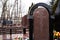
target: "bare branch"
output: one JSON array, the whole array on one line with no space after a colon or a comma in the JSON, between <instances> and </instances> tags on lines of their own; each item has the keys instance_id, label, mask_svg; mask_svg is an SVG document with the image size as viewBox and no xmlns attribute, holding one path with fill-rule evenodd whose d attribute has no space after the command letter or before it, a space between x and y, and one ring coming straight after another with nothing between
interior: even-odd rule
<instances>
[{"instance_id":1,"label":"bare branch","mask_svg":"<svg viewBox=\"0 0 60 40\"><path fill-rule=\"evenodd\" d=\"M7 5L6 7L7 3L8 0L2 0L3 4L2 12L1 16L2 18L5 17L5 12L7 9L6 10ZM4 2L3 3L3 1L4 1Z\"/></svg>"}]
</instances>

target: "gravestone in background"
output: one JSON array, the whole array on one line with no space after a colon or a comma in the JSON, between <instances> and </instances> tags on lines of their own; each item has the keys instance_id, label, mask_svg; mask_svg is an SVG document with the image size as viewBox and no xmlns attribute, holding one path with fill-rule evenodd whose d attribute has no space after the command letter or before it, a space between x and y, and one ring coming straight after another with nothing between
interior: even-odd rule
<instances>
[{"instance_id":1,"label":"gravestone in background","mask_svg":"<svg viewBox=\"0 0 60 40\"><path fill-rule=\"evenodd\" d=\"M34 40L49 40L49 14L47 10L48 9L42 8L36 8L33 13L34 19Z\"/></svg>"}]
</instances>

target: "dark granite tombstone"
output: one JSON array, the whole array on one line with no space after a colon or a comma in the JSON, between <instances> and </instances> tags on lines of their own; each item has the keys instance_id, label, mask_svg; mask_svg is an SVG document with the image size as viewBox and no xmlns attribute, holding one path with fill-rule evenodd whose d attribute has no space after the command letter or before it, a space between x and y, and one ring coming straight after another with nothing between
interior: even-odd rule
<instances>
[{"instance_id":1,"label":"dark granite tombstone","mask_svg":"<svg viewBox=\"0 0 60 40\"><path fill-rule=\"evenodd\" d=\"M43 7L41 8L36 8L34 12L33 11L34 23L34 31L33 29L34 33L33 31L34 36L34 40L49 40L49 15L48 11L44 8Z\"/></svg>"},{"instance_id":2,"label":"dark granite tombstone","mask_svg":"<svg viewBox=\"0 0 60 40\"><path fill-rule=\"evenodd\" d=\"M53 28L57 31L60 31L60 0L59 0L55 13L56 13L55 16L55 28Z\"/></svg>"}]
</instances>

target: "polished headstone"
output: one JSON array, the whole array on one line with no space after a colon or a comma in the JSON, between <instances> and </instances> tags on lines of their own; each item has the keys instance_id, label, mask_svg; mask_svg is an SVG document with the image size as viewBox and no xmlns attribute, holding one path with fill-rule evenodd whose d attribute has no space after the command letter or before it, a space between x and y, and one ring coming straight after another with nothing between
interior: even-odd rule
<instances>
[{"instance_id":1,"label":"polished headstone","mask_svg":"<svg viewBox=\"0 0 60 40\"><path fill-rule=\"evenodd\" d=\"M49 15L48 11L44 8L43 7L41 8L36 8L34 12L33 11L34 21L34 40L49 40Z\"/></svg>"}]
</instances>

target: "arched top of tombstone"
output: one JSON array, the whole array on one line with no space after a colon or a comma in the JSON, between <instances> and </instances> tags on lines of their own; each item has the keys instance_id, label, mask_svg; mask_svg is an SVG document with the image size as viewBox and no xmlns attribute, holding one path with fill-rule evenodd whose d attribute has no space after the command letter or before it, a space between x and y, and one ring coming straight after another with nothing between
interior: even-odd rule
<instances>
[{"instance_id":1,"label":"arched top of tombstone","mask_svg":"<svg viewBox=\"0 0 60 40\"><path fill-rule=\"evenodd\" d=\"M34 10L40 6L44 7L45 8L46 8L49 13L50 14L51 14L50 10L50 6L44 3L38 3L34 5L33 5L30 10L29 14L32 15L33 15Z\"/></svg>"}]
</instances>

